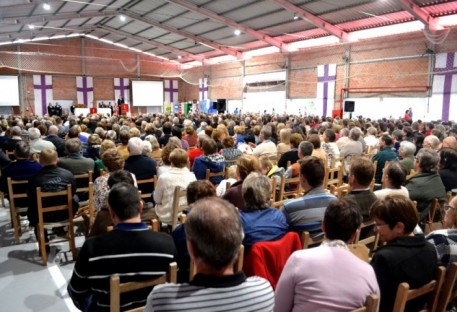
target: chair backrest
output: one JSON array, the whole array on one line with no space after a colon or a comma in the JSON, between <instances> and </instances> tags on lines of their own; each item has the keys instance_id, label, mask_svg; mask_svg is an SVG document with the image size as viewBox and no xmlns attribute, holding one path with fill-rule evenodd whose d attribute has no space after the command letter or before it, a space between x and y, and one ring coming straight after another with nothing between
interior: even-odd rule
<instances>
[{"instance_id":1,"label":"chair backrest","mask_svg":"<svg viewBox=\"0 0 457 312\"><path fill-rule=\"evenodd\" d=\"M300 197L303 192L303 190L300 183L300 177L298 176L299 177L288 178L282 177L280 185L279 198L276 198L277 201L281 201L285 199L285 197L289 197L296 198ZM286 187L289 187L290 191L285 191Z\"/></svg>"},{"instance_id":2,"label":"chair backrest","mask_svg":"<svg viewBox=\"0 0 457 312\"><path fill-rule=\"evenodd\" d=\"M433 225L435 217L436 212L439 211L439 210L441 206L439 201L436 197L435 199L433 199L430 205L429 215L425 225L425 230L427 230L427 225L428 227L428 232L426 232L426 233L434 231L433 230Z\"/></svg>"},{"instance_id":3,"label":"chair backrest","mask_svg":"<svg viewBox=\"0 0 457 312\"><path fill-rule=\"evenodd\" d=\"M445 312L447 306L449 302L457 297L457 289L455 285L457 278L457 262L453 262L447 271L446 278L443 284L441 292L439 297L438 304L436 310L438 312Z\"/></svg>"},{"instance_id":4,"label":"chair backrest","mask_svg":"<svg viewBox=\"0 0 457 312\"><path fill-rule=\"evenodd\" d=\"M147 179L137 180L138 189L141 191L141 198L143 199L152 197L152 192L155 188L157 184L157 177L156 175L152 177Z\"/></svg>"},{"instance_id":5,"label":"chair backrest","mask_svg":"<svg viewBox=\"0 0 457 312\"><path fill-rule=\"evenodd\" d=\"M270 180L271 184L271 195L270 197L272 202L275 202L276 200L277 181L277 177L276 176L272 176Z\"/></svg>"},{"instance_id":6,"label":"chair backrest","mask_svg":"<svg viewBox=\"0 0 457 312\"><path fill-rule=\"evenodd\" d=\"M366 246L370 246L371 251L376 250L377 247L379 242L379 234L377 231L376 233L364 238L365 239L360 239L360 234L364 228L365 229L366 229L370 227L374 227L375 225L374 221L369 221L367 222L363 222L361 226L359 231L357 231L357 233L355 241L356 244L362 244Z\"/></svg>"},{"instance_id":7,"label":"chair backrest","mask_svg":"<svg viewBox=\"0 0 457 312\"><path fill-rule=\"evenodd\" d=\"M134 282L120 283L120 278L118 274L110 276L110 312L120 312L120 298L121 294L137 290L151 287L159 284L168 283L177 283L177 266L176 262L171 262L169 266L167 273L159 277L154 278L139 282ZM142 309L136 310L129 310L132 311L142 311Z\"/></svg>"},{"instance_id":8,"label":"chair backrest","mask_svg":"<svg viewBox=\"0 0 457 312\"><path fill-rule=\"evenodd\" d=\"M214 177L222 177L222 180L225 177L226 173L225 174L225 169L219 172L211 172L210 169L206 169L205 181L206 180L207 180L211 182L211 178Z\"/></svg>"},{"instance_id":9,"label":"chair backrest","mask_svg":"<svg viewBox=\"0 0 457 312\"><path fill-rule=\"evenodd\" d=\"M234 273L236 273L242 271L243 267L244 259L244 247L245 246L241 245L235 261L233 265L233 269ZM190 262L189 277L189 281L192 281L196 273L196 267L194 259L190 256Z\"/></svg>"},{"instance_id":10,"label":"chair backrest","mask_svg":"<svg viewBox=\"0 0 457 312\"><path fill-rule=\"evenodd\" d=\"M343 168L344 167L340 166L339 167L335 167L331 168L327 167L325 169L326 173L325 171L324 184L323 182L324 189L329 189L333 185L337 187L341 186L343 183Z\"/></svg>"},{"instance_id":11,"label":"chair backrest","mask_svg":"<svg viewBox=\"0 0 457 312\"><path fill-rule=\"evenodd\" d=\"M439 266L436 279L429 282L421 287L414 289L410 289L409 283L402 283L398 286L395 303L394 304L393 312L402 312L405 310L406 304L409 301L424 295L428 295L427 309L421 311L427 311L434 312L436 308L440 290L444 280L445 268L441 266Z\"/></svg>"},{"instance_id":12,"label":"chair backrest","mask_svg":"<svg viewBox=\"0 0 457 312\"><path fill-rule=\"evenodd\" d=\"M178 224L178 214L187 207L187 202L182 201L182 197L186 198L186 189L178 186L176 186L174 192L172 210L172 222L171 226L173 231L177 226Z\"/></svg>"},{"instance_id":13,"label":"chair backrest","mask_svg":"<svg viewBox=\"0 0 457 312\"><path fill-rule=\"evenodd\" d=\"M312 246L314 246L314 247L319 245L324 241L325 237L325 235L320 235L316 237L311 236L311 234L307 231L305 231L300 234L300 237L303 250L304 249L306 249Z\"/></svg>"},{"instance_id":14,"label":"chair backrest","mask_svg":"<svg viewBox=\"0 0 457 312\"><path fill-rule=\"evenodd\" d=\"M268 241L255 243L245 258L243 268L244 273L248 276L259 276L268 280L274 289L275 288L286 262L289 257L294 251L302 249L302 246L299 235L295 232L289 232L280 239L275 241Z\"/></svg>"},{"instance_id":15,"label":"chair backrest","mask_svg":"<svg viewBox=\"0 0 457 312\"><path fill-rule=\"evenodd\" d=\"M37 198L38 212L39 222L43 224L43 215L44 213L60 211L64 211L64 210L68 211L69 218L70 222L73 218L74 214L73 215L72 198L71 186L72 185L68 184L66 189L60 191L52 192L43 192L39 186L36 190L37 194ZM63 199L64 195L66 198L65 203L62 199L62 204L48 206L44 206L43 199L54 197L60 197Z\"/></svg>"},{"instance_id":16,"label":"chair backrest","mask_svg":"<svg viewBox=\"0 0 457 312\"><path fill-rule=\"evenodd\" d=\"M21 230L20 222L18 214L21 212L24 212L27 207L16 207L16 199L24 199L28 197L27 190L28 184L28 180L12 180L11 177L8 177L7 180L10 209L11 218L15 236L15 243L17 244L19 243L19 239L22 233ZM20 211L20 208L23 208L24 211ZM16 194L14 191L16 188ZM17 189L20 188L20 190Z\"/></svg>"},{"instance_id":17,"label":"chair backrest","mask_svg":"<svg viewBox=\"0 0 457 312\"><path fill-rule=\"evenodd\" d=\"M344 184L339 186L331 185L330 188L330 193L334 195L339 199L348 194L350 190L350 186L348 184Z\"/></svg>"},{"instance_id":18,"label":"chair backrest","mask_svg":"<svg viewBox=\"0 0 457 312\"><path fill-rule=\"evenodd\" d=\"M378 310L379 300L379 296L375 294L372 294L367 297L366 302L364 306L352 311L353 312L377 312Z\"/></svg>"}]
</instances>

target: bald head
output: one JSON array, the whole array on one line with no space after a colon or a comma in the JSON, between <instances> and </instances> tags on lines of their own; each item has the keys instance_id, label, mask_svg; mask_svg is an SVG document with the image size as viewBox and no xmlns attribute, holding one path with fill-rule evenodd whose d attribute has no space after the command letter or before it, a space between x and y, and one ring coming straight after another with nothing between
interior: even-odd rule
<instances>
[{"instance_id":1,"label":"bald head","mask_svg":"<svg viewBox=\"0 0 457 312\"><path fill-rule=\"evenodd\" d=\"M457 143L457 141L456 137L451 135L445 138L442 143L442 148L455 148Z\"/></svg>"},{"instance_id":2,"label":"bald head","mask_svg":"<svg viewBox=\"0 0 457 312\"><path fill-rule=\"evenodd\" d=\"M53 125L49 127L48 132L49 135L57 135L59 130L57 126Z\"/></svg>"}]
</instances>

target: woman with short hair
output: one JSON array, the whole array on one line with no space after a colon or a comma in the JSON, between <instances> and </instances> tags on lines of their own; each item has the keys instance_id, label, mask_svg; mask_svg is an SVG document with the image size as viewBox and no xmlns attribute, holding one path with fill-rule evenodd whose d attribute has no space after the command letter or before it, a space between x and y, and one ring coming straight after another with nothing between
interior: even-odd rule
<instances>
[{"instance_id":1,"label":"woman with short hair","mask_svg":"<svg viewBox=\"0 0 457 312\"><path fill-rule=\"evenodd\" d=\"M371 217L375 223L374 229L379 235L379 239L386 244L377 249L372 259L371 264L375 271L381 293L380 312L391 312L395 301L398 285L403 282L409 283L411 289L418 288L426 284L435 278L438 265L435 249L432 244L426 241L423 235L414 236L413 232L419 220L419 215L413 202L404 196L396 195L389 195L383 200L377 200L371 208ZM409 302L405 311L418 311L423 309L427 299L421 297Z\"/></svg>"}]
</instances>

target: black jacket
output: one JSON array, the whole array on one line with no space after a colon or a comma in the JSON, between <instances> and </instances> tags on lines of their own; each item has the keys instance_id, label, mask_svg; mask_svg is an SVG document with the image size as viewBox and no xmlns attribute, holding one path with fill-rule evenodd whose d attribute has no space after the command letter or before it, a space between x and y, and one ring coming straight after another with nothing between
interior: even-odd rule
<instances>
[{"instance_id":1,"label":"black jacket","mask_svg":"<svg viewBox=\"0 0 457 312\"><path fill-rule=\"evenodd\" d=\"M418 288L435 279L438 265L436 251L433 245L426 241L422 234L417 236L407 236L398 238L377 249L373 257L371 264L374 269L378 282L381 294L380 312L391 312L394 304L398 285L403 282L409 283L411 289ZM405 311L418 311L424 308L427 298L420 297L409 302L406 307Z\"/></svg>"}]
</instances>

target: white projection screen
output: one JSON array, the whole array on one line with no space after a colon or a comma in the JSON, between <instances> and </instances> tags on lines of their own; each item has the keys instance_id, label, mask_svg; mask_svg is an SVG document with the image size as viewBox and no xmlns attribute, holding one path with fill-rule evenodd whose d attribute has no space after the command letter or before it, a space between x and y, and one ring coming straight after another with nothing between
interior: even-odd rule
<instances>
[{"instance_id":1,"label":"white projection screen","mask_svg":"<svg viewBox=\"0 0 457 312\"><path fill-rule=\"evenodd\" d=\"M0 106L19 106L19 85L18 76L0 76Z\"/></svg>"},{"instance_id":2,"label":"white projection screen","mask_svg":"<svg viewBox=\"0 0 457 312\"><path fill-rule=\"evenodd\" d=\"M132 80L132 106L158 106L163 107L164 99L164 90L163 81L144 81Z\"/></svg>"}]
</instances>

